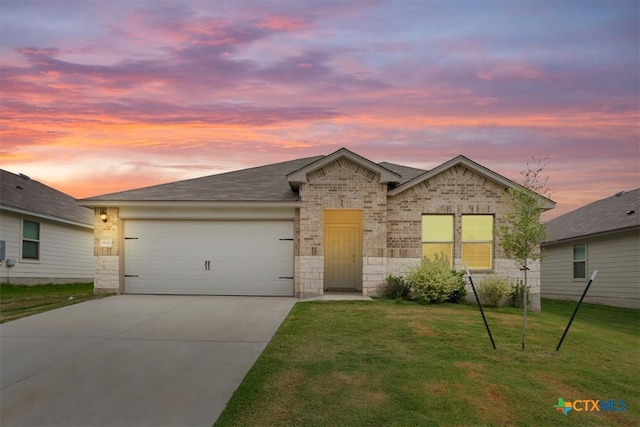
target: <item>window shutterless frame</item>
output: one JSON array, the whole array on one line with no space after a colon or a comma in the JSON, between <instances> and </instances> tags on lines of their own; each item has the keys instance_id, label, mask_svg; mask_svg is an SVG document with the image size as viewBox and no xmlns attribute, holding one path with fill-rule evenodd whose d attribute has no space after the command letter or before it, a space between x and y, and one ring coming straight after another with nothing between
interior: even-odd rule
<instances>
[{"instance_id":1,"label":"window shutterless frame","mask_svg":"<svg viewBox=\"0 0 640 427\"><path fill-rule=\"evenodd\" d=\"M573 279L586 279L586 274L587 270L586 263L586 254L587 248L585 243L573 245L573 260L572 264L573 270Z\"/></svg>"},{"instance_id":2,"label":"window shutterless frame","mask_svg":"<svg viewBox=\"0 0 640 427\"><path fill-rule=\"evenodd\" d=\"M41 224L38 222L22 219L21 254L21 259L26 260L40 260L40 232Z\"/></svg>"},{"instance_id":3,"label":"window shutterless frame","mask_svg":"<svg viewBox=\"0 0 640 427\"><path fill-rule=\"evenodd\" d=\"M494 215L472 214L465 214L461 216L462 225L462 240L461 245L462 261L463 265L467 265L471 270L493 270L494 246Z\"/></svg>"},{"instance_id":4,"label":"window shutterless frame","mask_svg":"<svg viewBox=\"0 0 640 427\"><path fill-rule=\"evenodd\" d=\"M450 214L422 214L422 257L433 260L442 254L448 259L451 268L453 268L454 236L454 215Z\"/></svg>"}]
</instances>

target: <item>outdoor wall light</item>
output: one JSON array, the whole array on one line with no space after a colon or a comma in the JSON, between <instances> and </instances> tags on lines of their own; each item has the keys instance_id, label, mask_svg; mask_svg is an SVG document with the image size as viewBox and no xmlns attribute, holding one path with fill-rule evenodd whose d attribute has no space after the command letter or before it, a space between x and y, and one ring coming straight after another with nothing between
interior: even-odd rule
<instances>
[{"instance_id":1,"label":"outdoor wall light","mask_svg":"<svg viewBox=\"0 0 640 427\"><path fill-rule=\"evenodd\" d=\"M105 210L101 210L100 215L100 219L101 217L102 221L106 223L108 220L108 216Z\"/></svg>"}]
</instances>

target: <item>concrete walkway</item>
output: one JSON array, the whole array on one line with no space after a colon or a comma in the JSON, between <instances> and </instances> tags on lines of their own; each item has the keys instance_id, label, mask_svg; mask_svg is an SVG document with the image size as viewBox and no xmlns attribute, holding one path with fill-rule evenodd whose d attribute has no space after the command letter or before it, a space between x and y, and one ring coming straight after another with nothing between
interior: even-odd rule
<instances>
[{"instance_id":1,"label":"concrete walkway","mask_svg":"<svg viewBox=\"0 0 640 427\"><path fill-rule=\"evenodd\" d=\"M339 292L326 291L323 295L300 299L300 302L323 301L353 300L366 301L373 301L369 296L363 296L361 292L351 292L337 291Z\"/></svg>"},{"instance_id":2,"label":"concrete walkway","mask_svg":"<svg viewBox=\"0 0 640 427\"><path fill-rule=\"evenodd\" d=\"M231 396L297 300L296 298L272 297L154 296L122 295L83 303L21 319L0 325L0 426L211 426L221 413Z\"/></svg>"}]
</instances>

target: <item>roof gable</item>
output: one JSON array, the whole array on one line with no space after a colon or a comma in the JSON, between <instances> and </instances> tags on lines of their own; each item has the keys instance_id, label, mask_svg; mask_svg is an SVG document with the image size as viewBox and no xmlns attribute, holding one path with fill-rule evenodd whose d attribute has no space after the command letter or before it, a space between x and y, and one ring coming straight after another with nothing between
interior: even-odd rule
<instances>
[{"instance_id":1,"label":"roof gable","mask_svg":"<svg viewBox=\"0 0 640 427\"><path fill-rule=\"evenodd\" d=\"M401 177L399 174L369 160L350 151L345 148L341 148L333 153L290 173L286 177L292 188L297 189L300 183L306 183L308 174L321 168L342 158L346 158L354 163L367 169L379 175L381 183L396 183L400 181Z\"/></svg>"},{"instance_id":2,"label":"roof gable","mask_svg":"<svg viewBox=\"0 0 640 427\"><path fill-rule=\"evenodd\" d=\"M622 192L610 197L596 201L546 222L548 237L546 244L555 242L571 240L589 236L605 234L640 228L640 188L627 192Z\"/></svg>"},{"instance_id":3,"label":"roof gable","mask_svg":"<svg viewBox=\"0 0 640 427\"><path fill-rule=\"evenodd\" d=\"M4 170L0 170L0 207L5 210L82 226L93 226L93 213L90 209L80 206L74 198L51 187L47 186L24 175L17 175Z\"/></svg>"},{"instance_id":4,"label":"roof gable","mask_svg":"<svg viewBox=\"0 0 640 427\"><path fill-rule=\"evenodd\" d=\"M462 155L460 155L452 159L390 190L388 195L394 196L403 192L451 168L461 165L474 172L506 188L513 188L519 186L517 183L473 161ZM538 195L542 201L542 205L545 210L553 209L556 203L545 197Z\"/></svg>"}]
</instances>

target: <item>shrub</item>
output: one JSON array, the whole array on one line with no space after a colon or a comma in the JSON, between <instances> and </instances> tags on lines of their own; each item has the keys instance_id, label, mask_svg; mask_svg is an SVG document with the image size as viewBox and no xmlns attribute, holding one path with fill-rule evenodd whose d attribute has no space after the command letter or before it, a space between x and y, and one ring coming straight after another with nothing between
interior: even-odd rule
<instances>
[{"instance_id":1,"label":"shrub","mask_svg":"<svg viewBox=\"0 0 640 427\"><path fill-rule=\"evenodd\" d=\"M463 301L467 294L466 283L464 277L465 273L461 271L462 272L457 272L453 270L450 272L458 277L458 283L457 287L447 298L447 302L455 303L459 303Z\"/></svg>"},{"instance_id":2,"label":"shrub","mask_svg":"<svg viewBox=\"0 0 640 427\"><path fill-rule=\"evenodd\" d=\"M503 304L511 288L511 279L501 277L494 275L487 275L477 289L478 297L482 306L493 307L498 307Z\"/></svg>"},{"instance_id":3,"label":"shrub","mask_svg":"<svg viewBox=\"0 0 640 427\"><path fill-rule=\"evenodd\" d=\"M508 294L508 299L509 305L518 308L523 308L523 293L525 288L524 284L522 280L518 280L516 284L511 286L511 288ZM527 306L531 305L530 304L530 286L526 286L526 296Z\"/></svg>"},{"instance_id":4,"label":"shrub","mask_svg":"<svg viewBox=\"0 0 640 427\"><path fill-rule=\"evenodd\" d=\"M450 270L449 261L444 256L436 256L434 260L423 258L421 263L411 268L407 276L407 280L411 290L410 297L415 300L421 303L438 303L446 301L455 292L460 292L460 283L461 275L455 272Z\"/></svg>"},{"instance_id":5,"label":"shrub","mask_svg":"<svg viewBox=\"0 0 640 427\"><path fill-rule=\"evenodd\" d=\"M391 275L387 277L386 284L384 288L383 293L384 297L392 299L408 299L410 289L408 284L403 277Z\"/></svg>"}]
</instances>

